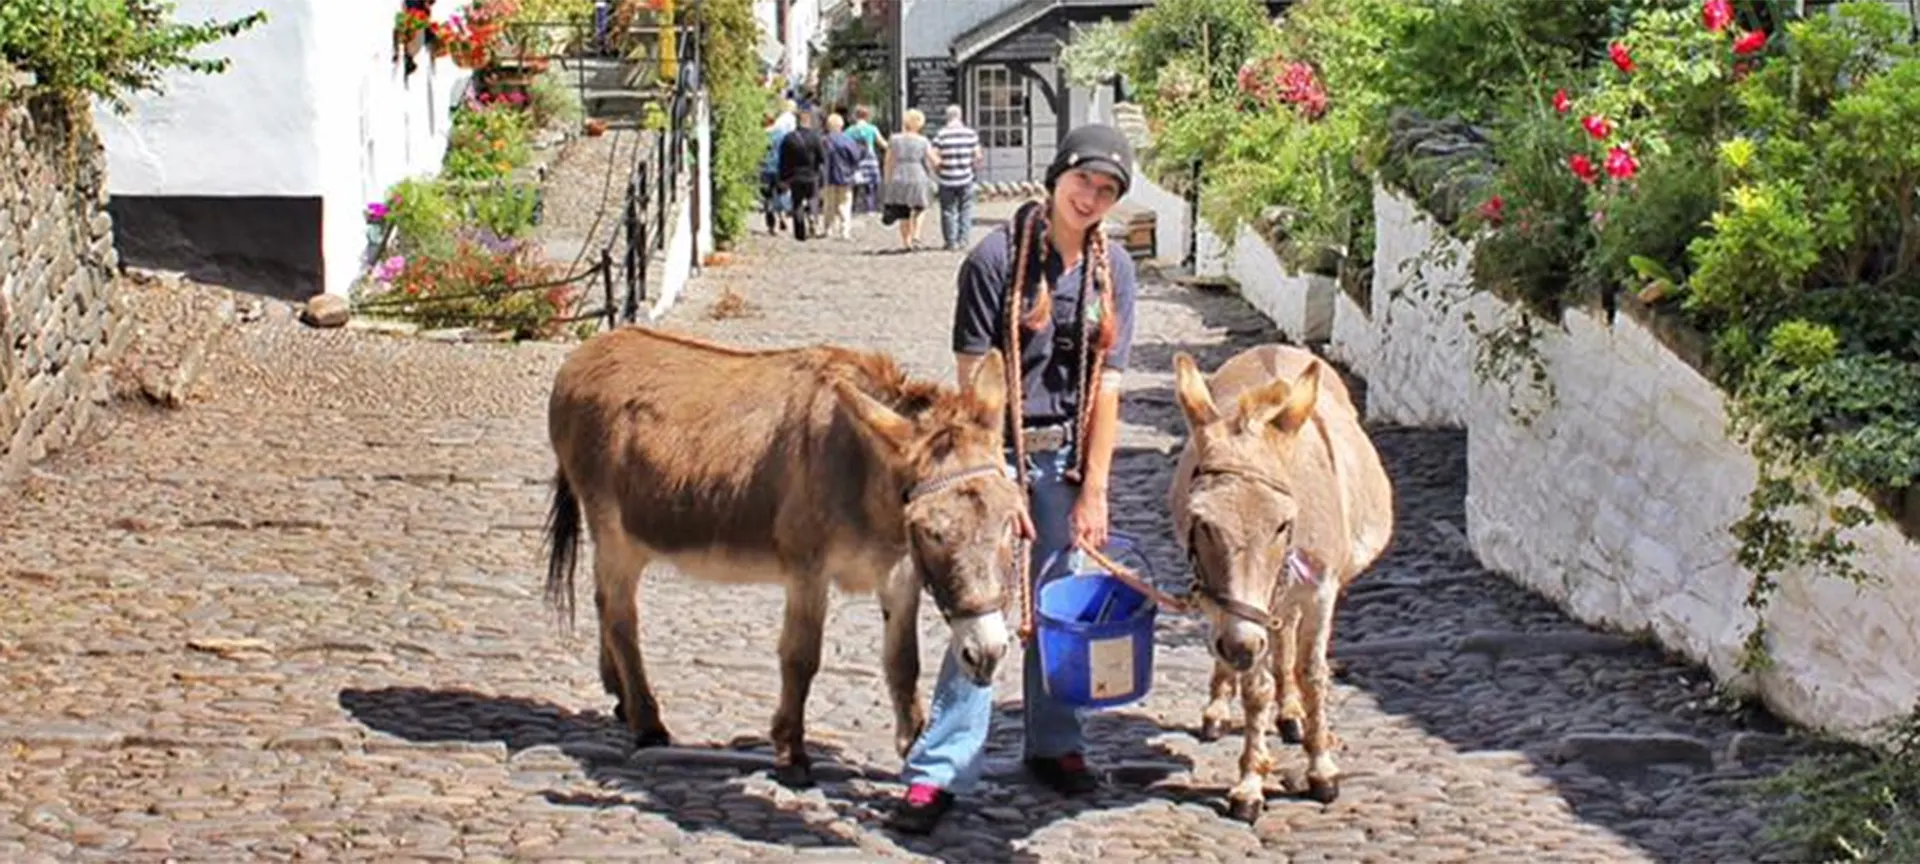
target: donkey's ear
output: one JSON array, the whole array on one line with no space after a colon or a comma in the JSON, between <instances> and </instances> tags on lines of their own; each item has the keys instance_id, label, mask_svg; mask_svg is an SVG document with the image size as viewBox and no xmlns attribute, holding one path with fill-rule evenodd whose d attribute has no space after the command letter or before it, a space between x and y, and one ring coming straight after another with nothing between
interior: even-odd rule
<instances>
[{"instance_id":1,"label":"donkey's ear","mask_svg":"<svg viewBox=\"0 0 1920 864\"><path fill-rule=\"evenodd\" d=\"M979 415L983 423L993 425L1001 423L1001 416L1005 410L1007 398L1007 387L1005 362L1002 352L997 348L989 351L973 370L967 383L968 391L979 404Z\"/></svg>"},{"instance_id":2,"label":"donkey's ear","mask_svg":"<svg viewBox=\"0 0 1920 864\"><path fill-rule=\"evenodd\" d=\"M1322 364L1314 359L1299 377L1291 382L1279 378L1242 398L1240 415L1246 431L1251 432L1269 423L1282 432L1291 433L1302 427L1312 415L1318 397Z\"/></svg>"},{"instance_id":3,"label":"donkey's ear","mask_svg":"<svg viewBox=\"0 0 1920 864\"><path fill-rule=\"evenodd\" d=\"M1199 370L1193 357L1185 352L1177 352L1174 357L1176 399L1185 415L1190 430L1206 426L1218 420L1219 413L1204 376Z\"/></svg>"},{"instance_id":4,"label":"donkey's ear","mask_svg":"<svg viewBox=\"0 0 1920 864\"><path fill-rule=\"evenodd\" d=\"M837 399L861 435L888 457L897 458L904 455L912 440L914 431L912 422L887 406L860 391L854 384L844 379L838 379L832 382Z\"/></svg>"}]
</instances>

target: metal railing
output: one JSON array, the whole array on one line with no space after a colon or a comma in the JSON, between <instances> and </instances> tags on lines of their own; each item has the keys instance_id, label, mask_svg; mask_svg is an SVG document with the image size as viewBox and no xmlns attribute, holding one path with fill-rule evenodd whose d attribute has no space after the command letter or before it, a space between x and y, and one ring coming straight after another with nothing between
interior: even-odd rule
<instances>
[{"instance_id":1,"label":"metal railing","mask_svg":"<svg viewBox=\"0 0 1920 864\"><path fill-rule=\"evenodd\" d=\"M565 276L535 284L502 284L456 294L419 297L384 294L357 301L354 309L380 314L403 313L479 299L493 299L579 284L583 298L597 280L602 304L547 322L555 324L600 320L607 329L638 321L640 305L649 299L648 267L656 254L664 252L672 232L673 207L680 203L682 183L700 103L702 34L696 26L677 27L678 56L670 88L642 106L640 114L649 116L648 106L660 106L659 129L648 130L643 120L638 134L655 133L651 146L636 145L620 203L620 229L610 232L591 265L581 268L593 249L584 249ZM526 30L543 29L569 34L564 40L516 40L505 67L572 61L578 69L575 82L585 104L586 66L582 57L609 56L618 49L603 34L577 22L517 22L511 26ZM689 206L705 206L696 193ZM379 244L383 251L389 241L384 235ZM615 245L624 246L616 257Z\"/></svg>"}]
</instances>

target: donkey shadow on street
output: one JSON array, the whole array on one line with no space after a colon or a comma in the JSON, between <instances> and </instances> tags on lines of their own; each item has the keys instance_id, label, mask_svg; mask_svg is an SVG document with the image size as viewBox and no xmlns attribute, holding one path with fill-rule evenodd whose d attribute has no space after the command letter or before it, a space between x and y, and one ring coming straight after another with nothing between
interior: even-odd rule
<instances>
[{"instance_id":1,"label":"donkey shadow on street","mask_svg":"<svg viewBox=\"0 0 1920 864\"><path fill-rule=\"evenodd\" d=\"M929 837L902 836L881 825L901 791L894 768L864 765L830 742L810 741L816 787L794 791L817 802L796 801L772 779L773 753L764 737L744 734L723 745L711 742L633 749L625 726L610 713L597 710L573 711L546 701L459 689L398 686L342 689L338 704L367 729L416 743L502 743L512 772L540 776L549 786L542 796L555 805L605 809L628 808L663 817L687 833L710 832L787 847L863 847L886 844L882 836L912 852L955 861L1039 861L1014 844L1051 824L1091 811L1118 810L1152 800L1201 805L1221 813L1224 790L1190 782L1193 764L1157 739L1188 733L1121 710L1088 713L1085 723L1107 781L1096 794L1066 799L1038 786L1019 766L1021 711L1016 702L997 705L985 778ZM601 787L597 791L568 787L573 772Z\"/></svg>"}]
</instances>

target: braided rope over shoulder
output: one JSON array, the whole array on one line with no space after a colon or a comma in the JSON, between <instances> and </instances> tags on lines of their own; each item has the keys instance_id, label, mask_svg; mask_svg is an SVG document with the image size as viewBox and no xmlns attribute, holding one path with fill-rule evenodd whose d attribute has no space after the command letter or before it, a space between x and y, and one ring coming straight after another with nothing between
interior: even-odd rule
<instances>
[{"instance_id":1,"label":"braided rope over shoulder","mask_svg":"<svg viewBox=\"0 0 1920 864\"><path fill-rule=\"evenodd\" d=\"M1011 230L1015 240L1015 266L1002 301L1009 414L1007 426L1021 493L1030 494L1025 468L1022 338L1025 332L1043 331L1052 321L1052 286L1042 273L1040 279L1031 279L1037 255L1043 255L1047 224L1043 199L1023 203L1013 218ZM1101 367L1116 331L1112 278L1105 231L1097 224L1089 230L1082 252L1083 273L1075 311L1075 347L1081 352L1074 430L1076 464L1068 473L1068 480L1079 484L1085 477L1088 456L1087 435L1101 386ZM1033 606L1029 555L1019 554L1016 596L1021 606L1021 637L1029 639L1033 628ZM1089 315L1089 291L1095 291L1096 313ZM1030 282L1034 284L1030 308L1026 300Z\"/></svg>"}]
</instances>

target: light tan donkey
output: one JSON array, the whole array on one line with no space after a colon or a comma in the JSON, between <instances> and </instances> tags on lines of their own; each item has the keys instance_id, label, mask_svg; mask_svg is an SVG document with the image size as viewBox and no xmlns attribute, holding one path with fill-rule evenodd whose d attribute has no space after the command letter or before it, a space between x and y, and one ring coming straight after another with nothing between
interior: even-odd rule
<instances>
[{"instance_id":1,"label":"light tan donkey","mask_svg":"<svg viewBox=\"0 0 1920 864\"><path fill-rule=\"evenodd\" d=\"M575 557L583 527L591 535L602 679L641 748L670 742L640 654L638 584L648 563L665 560L695 580L726 584L779 584L787 590L780 645L782 685L771 733L778 779L796 787L811 783L810 759L804 748L804 705L820 661L830 587L878 594L885 618L882 654L896 715L897 745L903 753L923 729L926 714L918 696L918 603L924 586L948 621L965 673L980 683L990 680L1010 641L1002 607L1025 500L1006 470L1003 452L1004 371L999 353L988 354L965 391L909 379L885 356L826 346L764 351L740 350L644 328L625 328L596 336L575 350L558 371L550 401L550 438L558 463L549 522L548 599L572 616ZM712 601L722 609L733 602L721 588Z\"/></svg>"},{"instance_id":2,"label":"light tan donkey","mask_svg":"<svg viewBox=\"0 0 1920 864\"><path fill-rule=\"evenodd\" d=\"M1176 396L1190 432L1176 467L1169 498L1176 534L1193 563L1196 602L1210 616L1215 667L1201 737L1216 738L1224 732L1236 691L1242 702L1246 735L1238 780L1227 796L1233 816L1253 822L1265 808L1264 781L1276 766L1265 739L1276 708L1283 740L1305 744L1309 795L1326 803L1338 796L1338 773L1328 715L1331 680L1328 653L1337 602L1344 588L1384 553L1394 527L1391 483L1342 381L1309 351L1289 346L1269 345L1247 349L1204 377L1189 354L1175 356Z\"/></svg>"}]
</instances>

